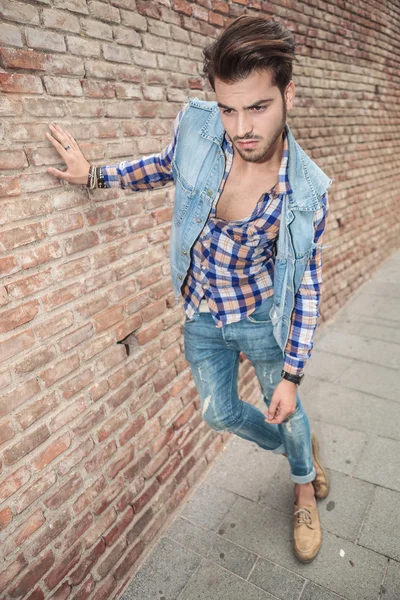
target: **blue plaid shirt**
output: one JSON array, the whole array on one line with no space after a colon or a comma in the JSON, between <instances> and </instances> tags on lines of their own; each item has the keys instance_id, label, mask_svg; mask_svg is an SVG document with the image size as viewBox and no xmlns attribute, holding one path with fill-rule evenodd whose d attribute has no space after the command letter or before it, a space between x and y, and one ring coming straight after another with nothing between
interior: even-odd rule
<instances>
[{"instance_id":1,"label":"blue plaid shirt","mask_svg":"<svg viewBox=\"0 0 400 600\"><path fill-rule=\"evenodd\" d=\"M225 221L216 216L216 207L231 168L233 157L233 148L229 137L225 135L222 145L225 158L225 171L208 219L192 250L190 268L182 289L184 309L189 319L197 309L202 298L206 297L210 312L217 327L240 320L249 315L267 298L273 294L274 254L275 241L278 235L281 215L282 195L291 193L287 170L288 146L285 134L283 153L277 184L260 197L252 213L246 218L234 221ZM314 240L317 246L309 260L296 296L287 345L285 351L283 369L294 374L301 374L313 348L313 335L317 325L320 288L322 281L322 254L321 247L328 209L328 199L326 193L322 199L322 207L316 211L314 219ZM173 180L171 166L181 119L188 105L186 103L175 119L173 141L160 153L102 168L106 187L116 187L129 188L135 191L160 187Z\"/></svg>"}]
</instances>

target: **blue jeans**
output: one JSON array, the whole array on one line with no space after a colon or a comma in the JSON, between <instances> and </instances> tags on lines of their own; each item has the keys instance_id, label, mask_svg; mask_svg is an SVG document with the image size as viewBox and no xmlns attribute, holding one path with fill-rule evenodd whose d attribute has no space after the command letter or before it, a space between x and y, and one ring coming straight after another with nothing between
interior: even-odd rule
<instances>
[{"instance_id":1,"label":"blue jeans","mask_svg":"<svg viewBox=\"0 0 400 600\"><path fill-rule=\"evenodd\" d=\"M309 420L303 408L298 392L295 412L279 425L268 424L265 420L266 416L260 409L238 398L238 373L240 352L243 352L253 365L262 391L265 404L268 408L274 389L280 380L283 363L283 355L273 335L272 324L269 318L269 313L273 300L273 296L264 301L251 315L237 322L217 328L210 313L197 311L190 320L185 314L184 331L184 345L185 357L189 364L200 397L203 419L216 431L226 430L257 444L262 448L280 454L285 453L289 460L292 481L302 484L313 481L316 475L313 463ZM201 308L206 308L205 299L201 304Z\"/></svg>"}]
</instances>

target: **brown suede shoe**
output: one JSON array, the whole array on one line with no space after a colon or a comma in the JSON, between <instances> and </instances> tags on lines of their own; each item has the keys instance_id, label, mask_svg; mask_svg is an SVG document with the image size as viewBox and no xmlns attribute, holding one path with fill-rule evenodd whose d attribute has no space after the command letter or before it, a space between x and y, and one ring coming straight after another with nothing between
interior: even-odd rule
<instances>
[{"instance_id":1,"label":"brown suede shoe","mask_svg":"<svg viewBox=\"0 0 400 600\"><path fill-rule=\"evenodd\" d=\"M322 534L318 510L317 506L312 507L308 506L300 506L294 503L293 520L293 547L295 555L299 561L306 563L311 562L317 554L322 544Z\"/></svg>"},{"instance_id":2,"label":"brown suede shoe","mask_svg":"<svg viewBox=\"0 0 400 600\"><path fill-rule=\"evenodd\" d=\"M317 437L314 432L312 435L312 450L315 468L316 470L316 477L312 483L315 491L315 497L318 499L323 499L327 497L329 492L330 485L328 475L322 464L319 448L319 442Z\"/></svg>"}]
</instances>

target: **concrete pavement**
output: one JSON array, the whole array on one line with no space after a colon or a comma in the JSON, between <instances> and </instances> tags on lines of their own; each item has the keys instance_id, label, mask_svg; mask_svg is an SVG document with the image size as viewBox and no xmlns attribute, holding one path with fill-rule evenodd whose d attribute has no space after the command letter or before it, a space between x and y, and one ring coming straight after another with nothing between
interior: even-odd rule
<instances>
[{"instance_id":1,"label":"concrete pavement","mask_svg":"<svg viewBox=\"0 0 400 600\"><path fill-rule=\"evenodd\" d=\"M291 543L291 520L293 489L286 459L263 450L254 444L234 436L228 442L225 449L195 488L119 600L288 600L400 600L400 250L384 263L374 277L362 287L332 321L318 328L312 358L307 366L305 381L300 390L312 427L320 437L323 458L331 476L331 491L327 499L319 503L323 534L323 545L316 559L308 565L301 564L293 557Z\"/></svg>"}]
</instances>

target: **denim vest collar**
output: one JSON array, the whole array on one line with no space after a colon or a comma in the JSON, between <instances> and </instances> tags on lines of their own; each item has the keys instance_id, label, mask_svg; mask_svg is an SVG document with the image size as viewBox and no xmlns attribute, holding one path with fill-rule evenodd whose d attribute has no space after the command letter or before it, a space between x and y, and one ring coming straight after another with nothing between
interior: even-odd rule
<instances>
[{"instance_id":1,"label":"denim vest collar","mask_svg":"<svg viewBox=\"0 0 400 600\"><path fill-rule=\"evenodd\" d=\"M287 122L285 128L288 139L289 150L288 171L288 176L289 182L292 192L288 198L288 209L306 211L308 210L313 211L317 209L321 206L321 197L332 182L309 158L296 141ZM216 102L206 104L195 100L191 100L190 104L206 110L210 113L205 122L198 132L200 136L221 146L225 133L218 107Z\"/></svg>"}]
</instances>

